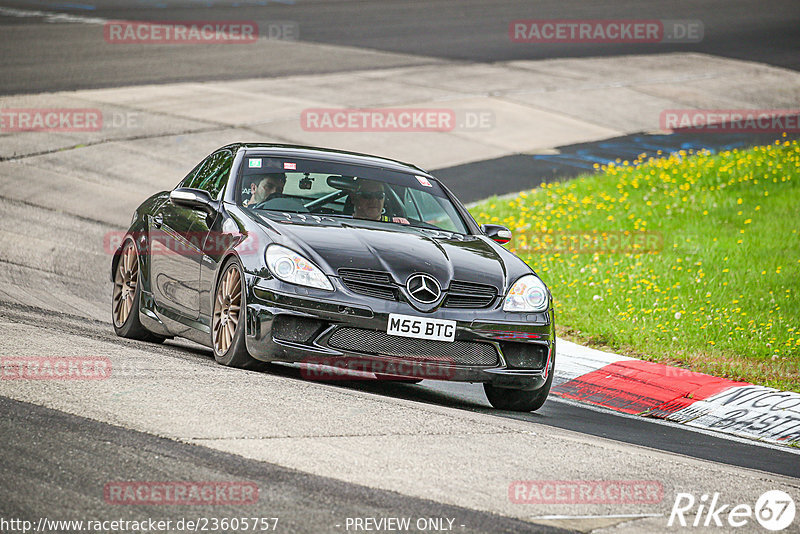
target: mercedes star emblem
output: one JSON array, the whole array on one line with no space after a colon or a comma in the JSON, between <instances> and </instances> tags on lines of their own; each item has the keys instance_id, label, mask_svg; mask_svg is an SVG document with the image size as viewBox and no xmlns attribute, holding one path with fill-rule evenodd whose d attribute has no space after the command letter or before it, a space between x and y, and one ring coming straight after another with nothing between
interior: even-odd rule
<instances>
[{"instance_id":1,"label":"mercedes star emblem","mask_svg":"<svg viewBox=\"0 0 800 534\"><path fill-rule=\"evenodd\" d=\"M425 274L413 274L407 281L406 287L410 295L416 300L422 303L429 304L434 302L441 296L441 290L439 284L432 276Z\"/></svg>"}]
</instances>

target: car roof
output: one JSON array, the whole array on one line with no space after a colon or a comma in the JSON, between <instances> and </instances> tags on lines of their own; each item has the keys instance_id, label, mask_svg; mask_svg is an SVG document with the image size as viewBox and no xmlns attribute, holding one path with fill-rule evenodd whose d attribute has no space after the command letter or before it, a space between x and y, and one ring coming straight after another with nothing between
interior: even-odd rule
<instances>
[{"instance_id":1,"label":"car roof","mask_svg":"<svg viewBox=\"0 0 800 534\"><path fill-rule=\"evenodd\" d=\"M414 165L378 156L335 149L286 144L262 143L238 143L224 147L235 151L244 150L246 155L256 154L313 159L342 163L370 166L414 174L419 174L433 178L429 173Z\"/></svg>"}]
</instances>

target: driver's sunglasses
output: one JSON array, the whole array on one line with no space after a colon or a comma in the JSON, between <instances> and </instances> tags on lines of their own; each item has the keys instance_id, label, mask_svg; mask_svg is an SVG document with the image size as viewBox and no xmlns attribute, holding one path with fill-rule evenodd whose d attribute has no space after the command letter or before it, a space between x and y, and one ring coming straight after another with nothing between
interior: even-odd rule
<instances>
[{"instance_id":1,"label":"driver's sunglasses","mask_svg":"<svg viewBox=\"0 0 800 534\"><path fill-rule=\"evenodd\" d=\"M357 192L356 194L359 198L364 199L384 199L386 194L382 191L375 191L373 192Z\"/></svg>"}]
</instances>

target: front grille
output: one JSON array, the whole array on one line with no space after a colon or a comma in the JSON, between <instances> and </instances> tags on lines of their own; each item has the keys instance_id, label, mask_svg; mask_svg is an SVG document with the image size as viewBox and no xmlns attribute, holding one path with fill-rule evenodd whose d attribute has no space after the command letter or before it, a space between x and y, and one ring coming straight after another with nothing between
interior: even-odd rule
<instances>
[{"instance_id":1,"label":"front grille","mask_svg":"<svg viewBox=\"0 0 800 534\"><path fill-rule=\"evenodd\" d=\"M452 281L449 288L447 297L444 303L444 307L457 308L483 308L489 306L495 299L497 295L497 289L493 286L468 282Z\"/></svg>"},{"instance_id":2,"label":"front grille","mask_svg":"<svg viewBox=\"0 0 800 534\"><path fill-rule=\"evenodd\" d=\"M331 337L327 343L330 347L353 352L391 356L424 361L435 361L466 365L485 366L492 366L498 363L497 351L493 345L486 343L459 341L447 342L443 341L427 340L390 335L384 332L353 328L339 328Z\"/></svg>"},{"instance_id":3,"label":"front grille","mask_svg":"<svg viewBox=\"0 0 800 534\"><path fill-rule=\"evenodd\" d=\"M544 368L547 362L548 348L546 345L535 343L501 342L501 347L504 356L509 367L540 370Z\"/></svg>"},{"instance_id":4,"label":"front grille","mask_svg":"<svg viewBox=\"0 0 800 534\"><path fill-rule=\"evenodd\" d=\"M284 314L280 314L274 318L272 326L272 335L274 339L285 341L303 343L310 343L328 323L315 319Z\"/></svg>"},{"instance_id":5,"label":"front grille","mask_svg":"<svg viewBox=\"0 0 800 534\"><path fill-rule=\"evenodd\" d=\"M347 288L356 293L387 300L398 300L398 291L392 280L390 275L386 272L357 269L339 269L338 273L342 282Z\"/></svg>"}]
</instances>

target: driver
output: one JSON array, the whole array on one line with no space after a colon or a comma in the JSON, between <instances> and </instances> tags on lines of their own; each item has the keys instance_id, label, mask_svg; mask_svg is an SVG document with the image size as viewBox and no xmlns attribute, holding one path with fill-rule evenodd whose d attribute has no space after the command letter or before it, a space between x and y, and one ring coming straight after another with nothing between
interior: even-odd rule
<instances>
[{"instance_id":1,"label":"driver","mask_svg":"<svg viewBox=\"0 0 800 534\"><path fill-rule=\"evenodd\" d=\"M286 173L270 173L257 177L255 181L256 185L255 191L251 197L244 205L252 207L271 198L282 195L286 180Z\"/></svg>"}]
</instances>

